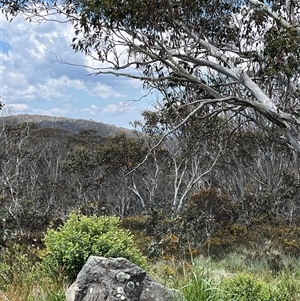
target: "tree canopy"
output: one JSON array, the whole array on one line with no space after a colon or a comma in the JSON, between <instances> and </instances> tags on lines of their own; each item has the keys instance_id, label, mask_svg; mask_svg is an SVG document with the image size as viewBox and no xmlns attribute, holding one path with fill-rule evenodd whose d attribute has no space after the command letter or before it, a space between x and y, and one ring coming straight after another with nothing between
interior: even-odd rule
<instances>
[{"instance_id":1,"label":"tree canopy","mask_svg":"<svg viewBox=\"0 0 300 301\"><path fill-rule=\"evenodd\" d=\"M139 79L143 81L145 88L158 90L161 94L162 104L157 113L160 117L161 123L173 124L176 129L186 123L192 116L200 119L220 115L229 119L235 119L240 124L262 125L269 129L276 125L283 129L288 143L300 152L299 120L300 20L300 4L293 0L282 1L236 0L201 1L185 0L67 0L63 1L17 0L1 0L0 7L10 20L20 13L30 20L42 21L53 20L55 15L62 15L74 25L74 37L71 45L75 51L82 52L99 62L96 67L89 66L93 75L111 74Z\"/></svg>"}]
</instances>

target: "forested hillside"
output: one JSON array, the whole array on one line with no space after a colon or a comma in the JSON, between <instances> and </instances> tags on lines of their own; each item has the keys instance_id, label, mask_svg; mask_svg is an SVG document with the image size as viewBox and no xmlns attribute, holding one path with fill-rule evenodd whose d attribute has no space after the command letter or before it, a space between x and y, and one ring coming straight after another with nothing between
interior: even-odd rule
<instances>
[{"instance_id":1,"label":"forested hillside","mask_svg":"<svg viewBox=\"0 0 300 301\"><path fill-rule=\"evenodd\" d=\"M236 128L234 122L219 118L209 121L193 120L189 127L178 130L158 144L162 136L151 112L144 112L144 125L138 123L134 138L121 132L112 136L102 137L93 129L82 130L75 134L69 131L53 128L39 128L36 123L29 122L17 123L12 121L2 124L0 135L1 150L0 159L1 215L2 221L1 244L5 244L18 235L29 236L38 231L41 235L49 226L55 227L65 221L69 213L76 211L89 215L115 215L120 217L128 228L142 232L158 242L167 239L166 244L170 243L172 233L180 238L176 243L186 245L188 241L198 250L210 244L216 247L221 246L223 251L237 243L249 243L247 230L256 235L251 237L259 243L275 235L287 251L298 252L299 246L296 241L292 247L286 235L275 233L279 229L269 226L280 225L286 227L297 227L300 221L299 202L300 181L299 177L298 154L276 138L279 133L260 131L256 128Z\"/></svg>"},{"instance_id":2,"label":"forested hillside","mask_svg":"<svg viewBox=\"0 0 300 301\"><path fill-rule=\"evenodd\" d=\"M2 126L8 123L21 123L30 122L35 124L39 128L55 128L67 131L73 134L78 134L82 130L92 129L99 135L104 137L116 134L116 133L123 132L127 134L127 135L131 135L131 131L127 129L118 127L100 122L97 122L92 120L78 119L74 119L62 117L58 117L42 115L38 115L20 114L21 115L4 116L0 118L0 125Z\"/></svg>"}]
</instances>

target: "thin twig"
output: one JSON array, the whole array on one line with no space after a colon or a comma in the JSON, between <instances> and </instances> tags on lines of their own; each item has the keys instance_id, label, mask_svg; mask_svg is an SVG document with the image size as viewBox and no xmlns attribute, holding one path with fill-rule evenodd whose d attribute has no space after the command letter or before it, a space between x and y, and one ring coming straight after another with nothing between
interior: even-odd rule
<instances>
[{"instance_id":1,"label":"thin twig","mask_svg":"<svg viewBox=\"0 0 300 301\"><path fill-rule=\"evenodd\" d=\"M153 151L155 149L162 143L164 139L174 132L182 126L187 123L187 121L197 113L197 111L201 110L205 104L207 104L208 103L204 101L206 100L203 100L203 103L202 103L184 118L179 124L169 131L162 136L156 144L152 147L150 149L142 161L130 171L124 176L126 176L130 174L144 164L150 155ZM221 101L232 99L231 98L233 97L228 97L224 98L218 100ZM210 100L211 99L207 100L209 102Z\"/></svg>"},{"instance_id":2,"label":"thin twig","mask_svg":"<svg viewBox=\"0 0 300 301\"><path fill-rule=\"evenodd\" d=\"M5 294L1 291L0 292L0 293L4 299L2 300L5 301L10 301Z\"/></svg>"}]
</instances>

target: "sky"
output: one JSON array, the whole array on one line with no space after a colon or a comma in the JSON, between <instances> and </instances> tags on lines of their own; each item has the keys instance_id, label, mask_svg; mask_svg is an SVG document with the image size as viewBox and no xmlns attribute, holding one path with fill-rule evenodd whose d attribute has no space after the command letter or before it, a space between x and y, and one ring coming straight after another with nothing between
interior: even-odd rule
<instances>
[{"instance_id":1,"label":"sky","mask_svg":"<svg viewBox=\"0 0 300 301\"><path fill-rule=\"evenodd\" d=\"M141 112L146 109L153 109L155 98L154 94L140 100L139 99L148 92L143 90L141 81L105 75L90 76L90 70L82 67L68 65L57 62L56 56L63 61L79 65L95 63L83 54L74 52L70 46L73 36L72 26L68 23L47 22L42 24L30 23L19 16L10 23L5 19L4 15L0 14L0 93L1 99L5 106L0 116L23 114L35 114L93 120L122 127L131 128L130 122L141 119Z\"/></svg>"}]
</instances>

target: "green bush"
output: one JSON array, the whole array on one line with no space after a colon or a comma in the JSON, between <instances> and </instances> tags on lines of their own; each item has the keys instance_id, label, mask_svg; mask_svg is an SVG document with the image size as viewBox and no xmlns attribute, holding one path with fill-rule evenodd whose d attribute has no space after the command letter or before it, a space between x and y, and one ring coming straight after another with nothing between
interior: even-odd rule
<instances>
[{"instance_id":1,"label":"green bush","mask_svg":"<svg viewBox=\"0 0 300 301\"><path fill-rule=\"evenodd\" d=\"M231 300L240 301L270 301L270 291L268 285L260 279L253 276L253 275L245 273L239 273L234 276L223 280L221 284L220 297L219 299L225 301L233 301Z\"/></svg>"},{"instance_id":2,"label":"green bush","mask_svg":"<svg viewBox=\"0 0 300 301\"><path fill-rule=\"evenodd\" d=\"M45 243L46 249L42 257L44 264L48 266L53 272L63 270L66 275L70 280L74 279L85 263L90 255L94 255L106 257L123 257L138 265L143 268L147 267L146 259L141 254L134 244L132 236L130 232L119 228L120 220L116 217L101 217L93 216L89 217L75 213L69 215L68 221L56 230L52 229L48 229L45 238Z\"/></svg>"}]
</instances>

